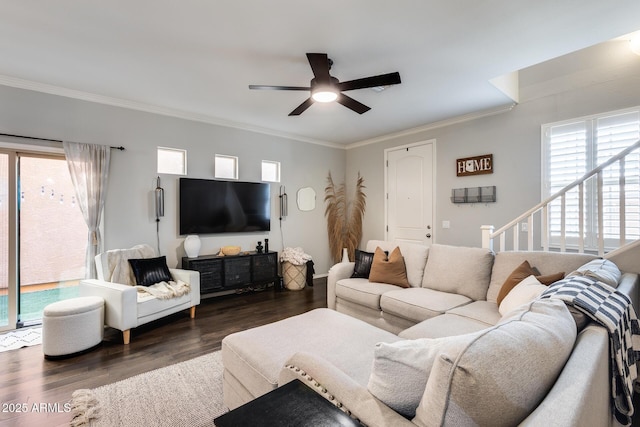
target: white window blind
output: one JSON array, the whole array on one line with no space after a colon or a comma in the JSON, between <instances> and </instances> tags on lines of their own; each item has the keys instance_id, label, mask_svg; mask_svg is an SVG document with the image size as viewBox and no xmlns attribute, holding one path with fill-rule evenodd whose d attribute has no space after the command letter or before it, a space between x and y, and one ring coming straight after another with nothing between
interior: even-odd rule
<instances>
[{"instance_id":1,"label":"white window blind","mask_svg":"<svg viewBox=\"0 0 640 427\"><path fill-rule=\"evenodd\" d=\"M640 109L633 109L543 126L543 179L544 199L553 195L634 143L640 138ZM618 247L620 240L621 230L623 230L626 242L640 238L640 157L637 150L625 159L623 172L624 180L624 225L620 221L620 183L621 167L618 161L603 171L603 234L606 248ZM597 189L597 181L595 177L584 183L584 239L585 249L597 249L598 230L597 219L598 212ZM579 193L577 188L565 194L565 229L566 243L568 247L577 245L580 233L579 218ZM559 245L562 227L561 200L559 199L549 205L549 242L552 247Z\"/></svg>"}]
</instances>

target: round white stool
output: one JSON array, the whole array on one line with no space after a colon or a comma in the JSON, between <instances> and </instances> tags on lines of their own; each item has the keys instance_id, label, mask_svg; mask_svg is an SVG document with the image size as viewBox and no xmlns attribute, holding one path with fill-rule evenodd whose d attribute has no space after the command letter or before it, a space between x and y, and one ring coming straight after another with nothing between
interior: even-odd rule
<instances>
[{"instance_id":1,"label":"round white stool","mask_svg":"<svg viewBox=\"0 0 640 427\"><path fill-rule=\"evenodd\" d=\"M47 305L43 312L42 347L45 358L73 355L96 346L102 342L104 323L104 299L96 296L88 296L69 299L60 301Z\"/></svg>"}]
</instances>

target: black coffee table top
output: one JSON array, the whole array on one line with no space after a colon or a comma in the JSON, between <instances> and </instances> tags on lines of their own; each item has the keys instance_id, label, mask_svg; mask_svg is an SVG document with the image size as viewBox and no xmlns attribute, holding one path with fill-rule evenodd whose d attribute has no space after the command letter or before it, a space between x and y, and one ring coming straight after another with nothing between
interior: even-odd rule
<instances>
[{"instance_id":1,"label":"black coffee table top","mask_svg":"<svg viewBox=\"0 0 640 427\"><path fill-rule=\"evenodd\" d=\"M298 380L294 380L227 413L216 418L214 422L217 427L271 427L284 426L298 427L302 426L325 427L345 426L343 427L362 426L326 399Z\"/></svg>"}]
</instances>

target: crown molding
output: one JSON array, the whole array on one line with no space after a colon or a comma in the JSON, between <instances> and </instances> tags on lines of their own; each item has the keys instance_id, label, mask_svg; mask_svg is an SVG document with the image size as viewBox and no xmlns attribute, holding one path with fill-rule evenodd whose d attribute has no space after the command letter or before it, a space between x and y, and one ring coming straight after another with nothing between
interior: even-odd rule
<instances>
[{"instance_id":1,"label":"crown molding","mask_svg":"<svg viewBox=\"0 0 640 427\"><path fill-rule=\"evenodd\" d=\"M517 104L516 102L497 107L450 118L401 131L380 136L354 143L349 144L345 146L346 150L378 143L402 137L416 134L428 131L474 120L481 118L500 114L511 111Z\"/></svg>"},{"instance_id":2,"label":"crown molding","mask_svg":"<svg viewBox=\"0 0 640 427\"><path fill-rule=\"evenodd\" d=\"M296 141L325 146L333 148L345 149L344 145L288 133L249 124L222 119L211 116L175 109L119 98L111 97L48 84L13 77L0 74L0 85L23 89L90 102L144 112L226 127L279 137Z\"/></svg>"}]
</instances>

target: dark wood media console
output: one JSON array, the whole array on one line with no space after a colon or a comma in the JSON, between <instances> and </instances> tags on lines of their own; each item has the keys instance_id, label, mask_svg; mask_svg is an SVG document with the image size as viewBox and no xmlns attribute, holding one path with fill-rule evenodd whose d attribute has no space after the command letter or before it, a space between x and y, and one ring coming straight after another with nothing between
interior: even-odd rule
<instances>
[{"instance_id":1,"label":"dark wood media console","mask_svg":"<svg viewBox=\"0 0 640 427\"><path fill-rule=\"evenodd\" d=\"M236 255L228 256L207 255L194 258L182 257L182 268L200 272L200 290L201 294L213 293L238 289L258 285L275 284L279 281L278 272L278 252L261 253L251 252L247 252Z\"/></svg>"}]
</instances>

